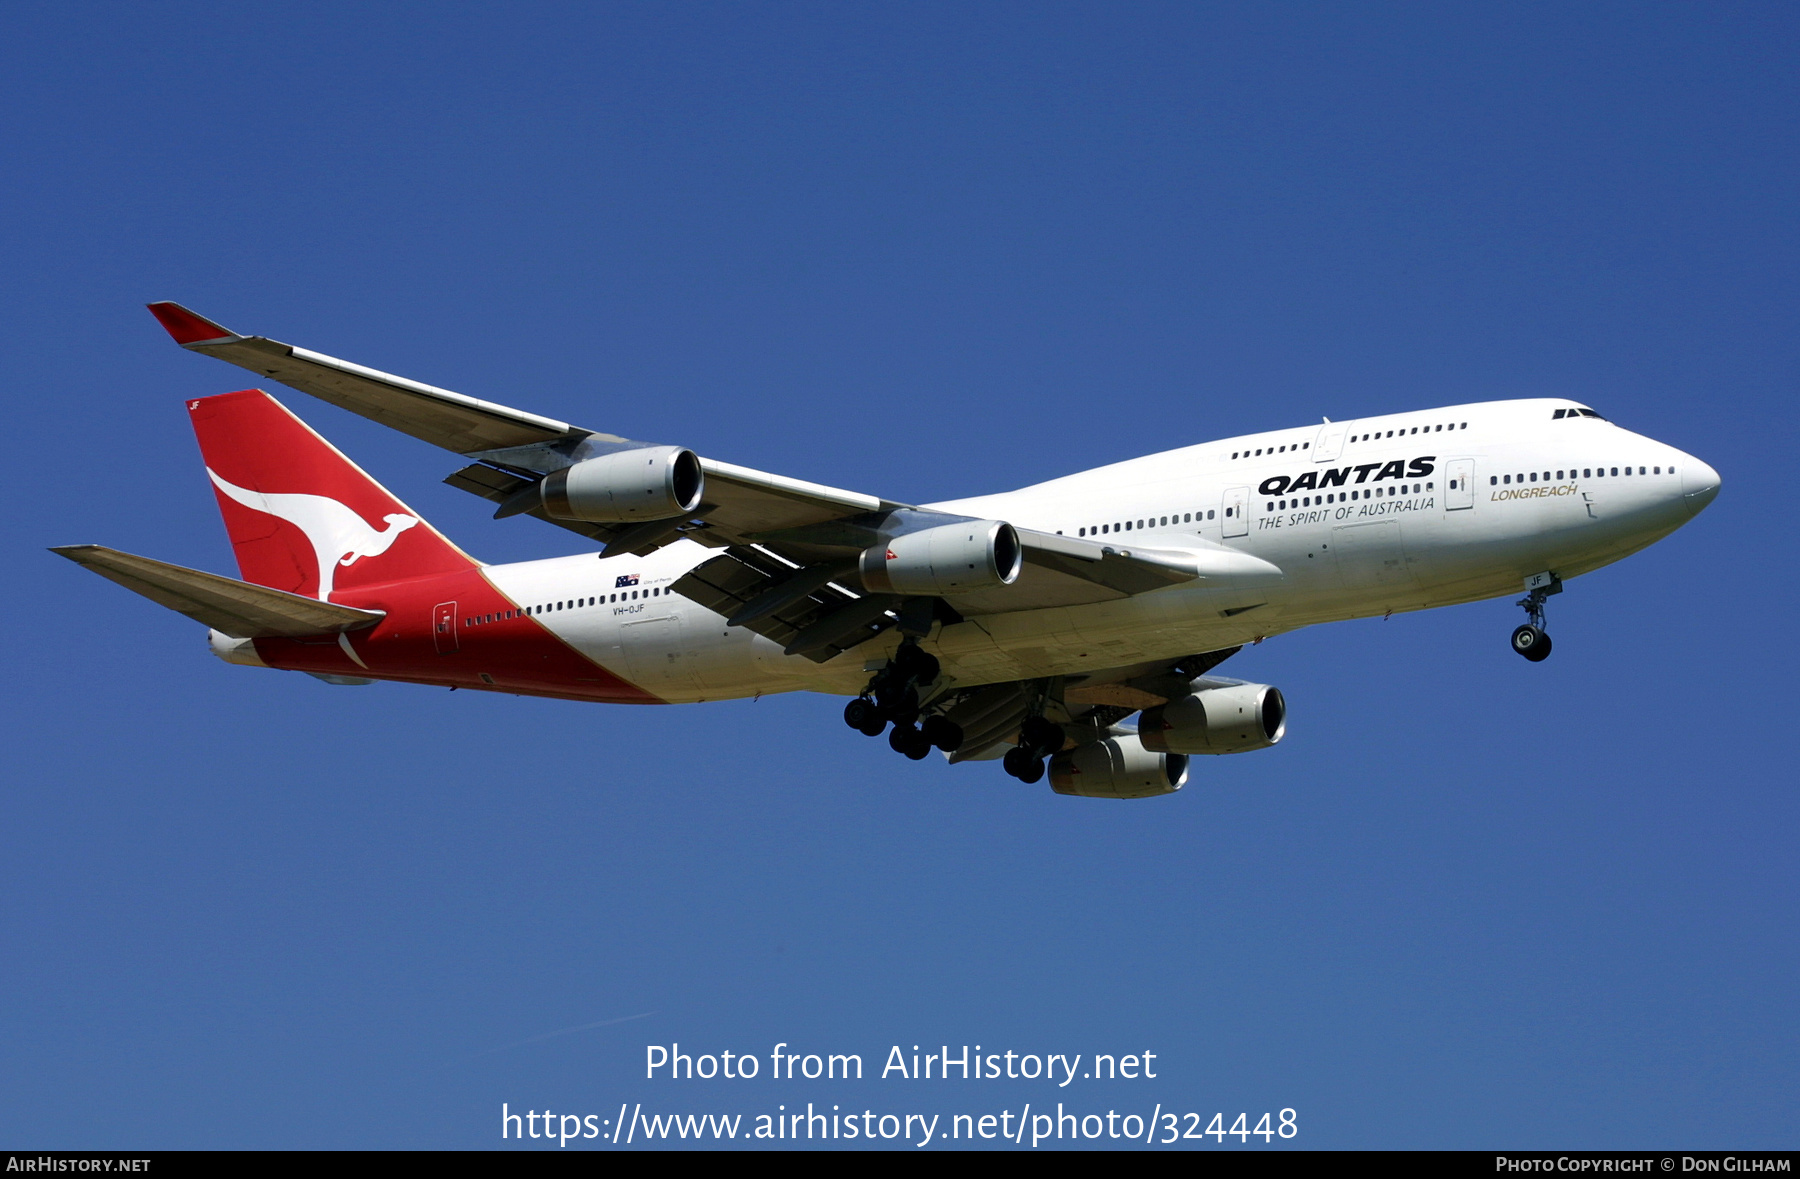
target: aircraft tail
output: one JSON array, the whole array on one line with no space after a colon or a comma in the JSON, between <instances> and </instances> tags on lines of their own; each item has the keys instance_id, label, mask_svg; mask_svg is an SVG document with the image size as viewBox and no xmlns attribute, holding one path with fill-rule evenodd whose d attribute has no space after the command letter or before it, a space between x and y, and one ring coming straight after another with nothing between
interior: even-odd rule
<instances>
[{"instance_id":1,"label":"aircraft tail","mask_svg":"<svg viewBox=\"0 0 1800 1179\"><path fill-rule=\"evenodd\" d=\"M281 404L261 390L248 390L190 401L187 405L243 579L326 602L334 592L389 582L463 571L476 563Z\"/></svg>"}]
</instances>

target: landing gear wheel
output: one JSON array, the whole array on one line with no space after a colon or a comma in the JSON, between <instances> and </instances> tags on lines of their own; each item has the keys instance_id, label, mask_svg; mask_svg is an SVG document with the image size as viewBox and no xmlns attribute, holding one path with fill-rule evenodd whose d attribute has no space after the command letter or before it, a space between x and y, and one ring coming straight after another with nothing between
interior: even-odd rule
<instances>
[{"instance_id":1,"label":"landing gear wheel","mask_svg":"<svg viewBox=\"0 0 1800 1179\"><path fill-rule=\"evenodd\" d=\"M917 715L919 704L918 690L909 683L896 687L884 686L876 690L876 701L884 711L897 718L903 718L900 723L911 723L911 719Z\"/></svg>"},{"instance_id":2,"label":"landing gear wheel","mask_svg":"<svg viewBox=\"0 0 1800 1179\"><path fill-rule=\"evenodd\" d=\"M872 701L860 697L847 703L844 710L844 720L849 727L873 735L878 734L886 723ZM870 733L870 726L874 726L874 732Z\"/></svg>"},{"instance_id":3,"label":"landing gear wheel","mask_svg":"<svg viewBox=\"0 0 1800 1179\"><path fill-rule=\"evenodd\" d=\"M912 760L920 760L927 756L931 748L931 742L917 729L910 726L896 725L889 735L889 744L893 750Z\"/></svg>"},{"instance_id":4,"label":"landing gear wheel","mask_svg":"<svg viewBox=\"0 0 1800 1179\"><path fill-rule=\"evenodd\" d=\"M1513 650L1531 662L1540 662L1548 657L1552 649L1552 643L1549 635L1538 626L1527 624L1519 627L1512 633L1511 644Z\"/></svg>"},{"instance_id":5,"label":"landing gear wheel","mask_svg":"<svg viewBox=\"0 0 1800 1179\"><path fill-rule=\"evenodd\" d=\"M904 643L897 650L893 661L897 668L908 678L927 686L938 678L940 671L939 661L934 656L912 643Z\"/></svg>"},{"instance_id":6,"label":"landing gear wheel","mask_svg":"<svg viewBox=\"0 0 1800 1179\"><path fill-rule=\"evenodd\" d=\"M1061 726L1041 716L1026 719L1021 729L1021 744L1036 751L1040 756L1048 756L1060 751L1067 739Z\"/></svg>"},{"instance_id":7,"label":"landing gear wheel","mask_svg":"<svg viewBox=\"0 0 1800 1179\"><path fill-rule=\"evenodd\" d=\"M962 744L964 733L960 726L942 716L935 715L925 719L921 727L924 737L930 744L947 753L953 752Z\"/></svg>"},{"instance_id":8,"label":"landing gear wheel","mask_svg":"<svg viewBox=\"0 0 1800 1179\"><path fill-rule=\"evenodd\" d=\"M1008 774L1028 784L1041 780L1044 770L1042 758L1023 746L1018 746L1008 751L1003 758L1003 767Z\"/></svg>"}]
</instances>

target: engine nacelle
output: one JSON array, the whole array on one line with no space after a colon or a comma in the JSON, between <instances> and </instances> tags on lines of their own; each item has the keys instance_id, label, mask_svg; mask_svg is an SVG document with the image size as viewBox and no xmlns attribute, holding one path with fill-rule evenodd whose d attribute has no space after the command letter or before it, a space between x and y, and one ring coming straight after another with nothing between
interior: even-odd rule
<instances>
[{"instance_id":1,"label":"engine nacelle","mask_svg":"<svg viewBox=\"0 0 1800 1179\"><path fill-rule=\"evenodd\" d=\"M1277 744L1285 734L1286 711L1284 698L1278 689L1267 685L1240 683L1208 687L1142 712L1138 727L1143 744L1149 749L1175 754L1226 754L1266 748Z\"/></svg>"},{"instance_id":2,"label":"engine nacelle","mask_svg":"<svg viewBox=\"0 0 1800 1179\"><path fill-rule=\"evenodd\" d=\"M1022 565L1022 547L1014 527L1002 521L972 520L907 533L865 550L859 559L862 584L872 592L919 596L937 596L1009 585L1018 578Z\"/></svg>"},{"instance_id":3,"label":"engine nacelle","mask_svg":"<svg viewBox=\"0 0 1800 1179\"><path fill-rule=\"evenodd\" d=\"M541 484L542 507L553 518L600 523L627 523L675 518L691 512L700 505L705 479L699 458L687 448L664 446L635 449L598 456L550 474Z\"/></svg>"},{"instance_id":4,"label":"engine nacelle","mask_svg":"<svg viewBox=\"0 0 1800 1179\"><path fill-rule=\"evenodd\" d=\"M1049 762L1049 778L1052 789L1059 794L1101 798L1134 799L1173 793L1181 789L1187 781L1188 758L1182 754L1150 751L1132 734L1119 734L1057 755Z\"/></svg>"}]
</instances>

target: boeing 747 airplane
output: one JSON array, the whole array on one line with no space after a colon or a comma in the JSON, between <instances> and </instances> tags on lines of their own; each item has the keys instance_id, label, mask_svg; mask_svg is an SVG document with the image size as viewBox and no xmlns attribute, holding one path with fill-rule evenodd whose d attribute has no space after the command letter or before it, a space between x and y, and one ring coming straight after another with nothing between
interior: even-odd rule
<instances>
[{"instance_id":1,"label":"boeing 747 airplane","mask_svg":"<svg viewBox=\"0 0 1800 1179\"><path fill-rule=\"evenodd\" d=\"M799 690L847 696L845 723L916 760L939 748L954 762L999 758L1012 776L1071 795L1136 799L1180 790L1192 755L1247 752L1279 743L1288 719L1280 690L1213 674L1241 646L1305 626L1524 593L1512 649L1533 662L1550 654L1545 605L1570 579L1626 557L1675 531L1716 497L1721 478L1708 464L1559 397L1477 403L1276 430L1170 450L998 494L919 506L700 457L687 448L628 440L398 377L259 336L239 336L171 302L149 307L177 342L461 455L447 483L492 502L497 517L530 516L579 534L599 552L494 566L465 554L268 394L254 388L186 403L243 579L196 571L90 544L52 550L210 628L211 649L228 663L305 672L334 685L387 680L610 703L693 703Z\"/></svg>"}]
</instances>

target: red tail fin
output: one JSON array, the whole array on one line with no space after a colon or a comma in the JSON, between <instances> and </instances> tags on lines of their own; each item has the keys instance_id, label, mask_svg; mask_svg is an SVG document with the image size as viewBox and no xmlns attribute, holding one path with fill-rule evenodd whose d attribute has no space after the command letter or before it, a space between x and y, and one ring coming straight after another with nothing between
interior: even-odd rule
<instances>
[{"instance_id":1,"label":"red tail fin","mask_svg":"<svg viewBox=\"0 0 1800 1179\"><path fill-rule=\"evenodd\" d=\"M189 401L190 414L244 580L326 600L338 591L405 579L467 570L474 562L276 400L257 389Z\"/></svg>"}]
</instances>

